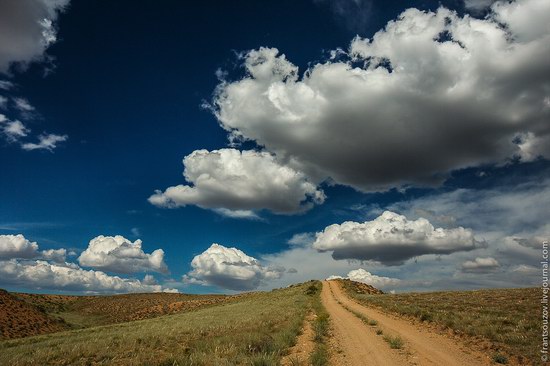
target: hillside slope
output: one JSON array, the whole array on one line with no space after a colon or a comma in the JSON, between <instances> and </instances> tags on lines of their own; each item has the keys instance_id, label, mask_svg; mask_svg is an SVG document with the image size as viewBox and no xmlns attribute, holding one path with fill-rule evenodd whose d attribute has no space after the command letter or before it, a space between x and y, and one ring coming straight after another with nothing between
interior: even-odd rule
<instances>
[{"instance_id":1,"label":"hillside slope","mask_svg":"<svg viewBox=\"0 0 550 366\"><path fill-rule=\"evenodd\" d=\"M72 365L103 364L131 365L214 364L223 365L246 364L276 365L284 353L293 343L302 326L305 315L319 295L321 284L314 281L317 291L310 291L312 282L264 293L254 293L220 305L206 307L195 311L163 316L156 318L44 335L0 342L0 364L19 365L31 365L68 364Z\"/></svg>"},{"instance_id":2,"label":"hillside slope","mask_svg":"<svg viewBox=\"0 0 550 366\"><path fill-rule=\"evenodd\" d=\"M0 339L6 339L24 337L41 334L56 332L68 329L68 325L64 322L49 315L45 312L12 294L4 290L0 289Z\"/></svg>"}]
</instances>

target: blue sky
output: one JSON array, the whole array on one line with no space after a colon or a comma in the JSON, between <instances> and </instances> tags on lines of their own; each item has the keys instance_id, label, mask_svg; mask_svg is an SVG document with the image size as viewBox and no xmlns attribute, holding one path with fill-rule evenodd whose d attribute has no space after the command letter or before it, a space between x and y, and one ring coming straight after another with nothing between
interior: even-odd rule
<instances>
[{"instance_id":1,"label":"blue sky","mask_svg":"<svg viewBox=\"0 0 550 366\"><path fill-rule=\"evenodd\" d=\"M549 127L550 105L550 65L546 56L550 43L543 0L518 0L509 4L470 0L440 1L313 0L277 2L161 2L40 0L3 2L0 44L0 162L4 174L0 182L0 259L3 265L0 287L12 290L69 293L145 291L221 292L271 288L329 275L349 276L389 290L532 286L538 284L539 251L549 234L547 205L550 201ZM104 285L116 275L119 286ZM539 15L527 23L524 15ZM498 24L507 24L508 37Z\"/></svg>"}]
</instances>

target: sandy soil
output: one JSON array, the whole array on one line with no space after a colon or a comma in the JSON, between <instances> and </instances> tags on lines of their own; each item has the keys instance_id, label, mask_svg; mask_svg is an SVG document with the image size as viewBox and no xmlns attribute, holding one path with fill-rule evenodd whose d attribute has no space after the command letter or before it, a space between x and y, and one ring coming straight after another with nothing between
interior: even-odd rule
<instances>
[{"instance_id":1,"label":"sandy soil","mask_svg":"<svg viewBox=\"0 0 550 366\"><path fill-rule=\"evenodd\" d=\"M381 336L376 335L374 328L365 324L358 318L339 304L336 299L331 290L331 285L335 285L335 283L324 281L321 296L323 304L330 315L332 336L329 346L332 351L330 364L335 365L365 366L376 365L404 365L408 363L404 351L392 350L384 341ZM342 294L336 296L340 301L344 300Z\"/></svg>"},{"instance_id":2,"label":"sandy soil","mask_svg":"<svg viewBox=\"0 0 550 366\"><path fill-rule=\"evenodd\" d=\"M289 353L281 361L281 365L284 366L305 365L309 364L309 358L315 347L314 334L312 324L315 319L316 315L312 313L309 313L304 322L301 334L297 337L296 344L290 348Z\"/></svg>"},{"instance_id":3,"label":"sandy soil","mask_svg":"<svg viewBox=\"0 0 550 366\"><path fill-rule=\"evenodd\" d=\"M413 324L404 319L385 314L378 310L361 305L347 297L338 283L334 281L324 281L322 299L332 319L334 326L334 334L346 361L344 364L336 356L334 365L394 365L397 359L401 359L400 364L423 365L467 366L478 365L492 365L491 361L487 355L475 352L442 335L434 333L429 330ZM378 327L383 330L384 334L399 336L405 341L404 351L398 354L382 341L381 337L373 336L374 331L366 331L363 322L338 304L336 299L349 308L377 321ZM402 357L407 357L404 362ZM374 343L376 339L379 343Z\"/></svg>"}]
</instances>

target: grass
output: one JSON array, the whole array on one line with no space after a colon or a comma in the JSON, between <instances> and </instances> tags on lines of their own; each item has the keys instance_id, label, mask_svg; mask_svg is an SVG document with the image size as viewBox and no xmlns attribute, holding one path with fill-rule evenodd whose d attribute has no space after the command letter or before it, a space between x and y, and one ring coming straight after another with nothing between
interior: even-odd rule
<instances>
[{"instance_id":1,"label":"grass","mask_svg":"<svg viewBox=\"0 0 550 366\"><path fill-rule=\"evenodd\" d=\"M78 365L101 364L134 365L277 365L281 357L294 342L300 330L306 313L311 306L316 306L318 296L306 295L309 283L266 293L256 293L233 302L189 312L130 322L69 331L0 342L0 364L19 365ZM326 332L324 325L319 324L319 332Z\"/></svg>"},{"instance_id":2,"label":"grass","mask_svg":"<svg viewBox=\"0 0 550 366\"><path fill-rule=\"evenodd\" d=\"M328 350L326 345L326 341L328 337L330 323L329 316L321 302L320 295L322 284L319 282L315 282L316 288L317 289L309 291L314 295L312 306L316 316L313 324L315 347L313 352L310 357L310 364L313 366L323 366L328 365Z\"/></svg>"},{"instance_id":3,"label":"grass","mask_svg":"<svg viewBox=\"0 0 550 366\"><path fill-rule=\"evenodd\" d=\"M423 322L431 323L443 329L449 329L460 335L473 340L478 344L491 344L485 348L491 351L491 347L516 358L519 364L532 363L539 364L540 312L540 290L535 288L519 289L499 289L468 291L459 291L372 295L358 294L346 288L349 295L362 303L377 307L385 311L413 317Z\"/></svg>"},{"instance_id":4,"label":"grass","mask_svg":"<svg viewBox=\"0 0 550 366\"><path fill-rule=\"evenodd\" d=\"M390 345L390 348L395 349L399 349L403 348L404 344L403 340L398 336L391 336L387 335L382 338Z\"/></svg>"}]
</instances>

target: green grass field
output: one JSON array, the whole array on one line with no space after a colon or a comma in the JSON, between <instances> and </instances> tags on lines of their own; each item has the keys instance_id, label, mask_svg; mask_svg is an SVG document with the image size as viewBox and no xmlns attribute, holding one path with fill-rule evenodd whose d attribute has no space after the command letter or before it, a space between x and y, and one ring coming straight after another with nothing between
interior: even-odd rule
<instances>
[{"instance_id":1,"label":"green grass field","mask_svg":"<svg viewBox=\"0 0 550 366\"><path fill-rule=\"evenodd\" d=\"M162 316L157 318L69 331L0 342L0 365L97 365L101 364L122 365L277 365L280 358L293 343L300 330L307 310L318 303L319 291L307 291L313 283L307 283L265 293L256 293L231 303L208 307L191 312ZM320 282L313 282L314 286L320 288Z\"/></svg>"},{"instance_id":2,"label":"green grass field","mask_svg":"<svg viewBox=\"0 0 550 366\"><path fill-rule=\"evenodd\" d=\"M517 289L498 289L467 291L458 291L373 295L358 294L349 286L344 283L347 293L360 302L377 307L384 311L397 313L402 315L414 317L420 321L430 323L442 329L447 329L472 340L479 345L485 345L490 357L497 359L502 359L500 351L510 355L520 364L540 364L539 349L541 325L540 320L540 289L535 288Z\"/></svg>"}]
</instances>

